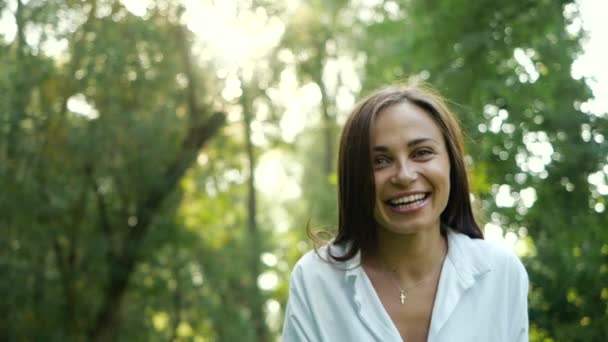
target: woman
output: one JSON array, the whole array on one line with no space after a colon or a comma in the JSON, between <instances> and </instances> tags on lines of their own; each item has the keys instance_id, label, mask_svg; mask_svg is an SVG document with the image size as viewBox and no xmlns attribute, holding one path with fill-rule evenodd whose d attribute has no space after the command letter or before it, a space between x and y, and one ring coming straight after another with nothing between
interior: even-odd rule
<instances>
[{"instance_id":1,"label":"woman","mask_svg":"<svg viewBox=\"0 0 608 342\"><path fill-rule=\"evenodd\" d=\"M440 96L422 86L384 88L366 98L352 112L343 130L340 146L338 174L339 182L339 219L338 234L332 242L302 257L292 272L289 298L285 316L283 341L427 341L431 342L454 341L528 341L528 323L527 306L528 278L523 265L512 252L485 241L472 213L461 132L457 120Z\"/></svg>"}]
</instances>

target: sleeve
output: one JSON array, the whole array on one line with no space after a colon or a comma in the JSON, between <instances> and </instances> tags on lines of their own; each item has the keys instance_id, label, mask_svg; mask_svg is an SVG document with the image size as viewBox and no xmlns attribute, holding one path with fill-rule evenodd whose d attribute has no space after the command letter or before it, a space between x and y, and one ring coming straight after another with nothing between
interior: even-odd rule
<instances>
[{"instance_id":1,"label":"sleeve","mask_svg":"<svg viewBox=\"0 0 608 342\"><path fill-rule=\"evenodd\" d=\"M298 342L307 341L312 342L321 341L320 336L317 337L313 314L306 288L306 280L303 273L301 265L297 264L292 273L288 301L284 319L282 338L282 342Z\"/></svg>"},{"instance_id":2,"label":"sleeve","mask_svg":"<svg viewBox=\"0 0 608 342\"><path fill-rule=\"evenodd\" d=\"M529 280L526 270L520 260L514 255L511 263L513 300L513 308L511 325L510 329L511 335L510 341L521 342L529 342L528 300Z\"/></svg>"}]
</instances>

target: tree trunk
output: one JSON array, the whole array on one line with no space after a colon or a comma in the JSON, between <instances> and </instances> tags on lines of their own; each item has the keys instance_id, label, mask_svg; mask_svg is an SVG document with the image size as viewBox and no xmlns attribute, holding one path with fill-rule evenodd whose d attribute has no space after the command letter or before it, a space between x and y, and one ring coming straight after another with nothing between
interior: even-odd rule
<instances>
[{"instance_id":1,"label":"tree trunk","mask_svg":"<svg viewBox=\"0 0 608 342\"><path fill-rule=\"evenodd\" d=\"M327 87L323 79L324 66L324 62L326 58L325 45L328 39L322 39L317 47L316 66L315 72L313 76L315 82L319 87L321 95L321 103L322 125L324 144L324 159L323 170L327 180L334 170L334 135L335 115L331 112L330 105L331 102L327 91Z\"/></svg>"},{"instance_id":2,"label":"tree trunk","mask_svg":"<svg viewBox=\"0 0 608 342\"><path fill-rule=\"evenodd\" d=\"M247 201L248 223L248 230L250 241L250 274L252 299L250 305L251 315L254 319L256 338L257 341L268 341L268 330L265 323L265 317L263 309L263 305L264 299L257 285L257 280L260 274L260 258L261 252L260 239L256 216L257 209L255 183L255 161L254 148L251 136L251 125L253 113L252 102L250 95L243 82L242 83L243 93L241 97L241 103L243 111L244 123L244 129L246 144L246 151L248 163L249 178L248 181L248 197Z\"/></svg>"},{"instance_id":3,"label":"tree trunk","mask_svg":"<svg viewBox=\"0 0 608 342\"><path fill-rule=\"evenodd\" d=\"M23 13L24 6L21 0L18 0L15 16L17 31L15 40L17 60L19 63L13 77L14 91L11 95L10 100L12 113L10 114L9 129L7 137L7 159L12 160L15 156L19 145L20 131L20 125L21 121L25 115L25 110L29 95L24 77L28 74L24 65L25 61L25 49L26 45L25 36L25 23Z\"/></svg>"},{"instance_id":4,"label":"tree trunk","mask_svg":"<svg viewBox=\"0 0 608 342\"><path fill-rule=\"evenodd\" d=\"M173 300L174 316L172 320L171 329L171 334L168 342L174 342L177 338L179 325L181 324L181 313L183 304L181 291L179 277L179 267L174 268L174 274L176 281L176 287L173 294Z\"/></svg>"}]
</instances>

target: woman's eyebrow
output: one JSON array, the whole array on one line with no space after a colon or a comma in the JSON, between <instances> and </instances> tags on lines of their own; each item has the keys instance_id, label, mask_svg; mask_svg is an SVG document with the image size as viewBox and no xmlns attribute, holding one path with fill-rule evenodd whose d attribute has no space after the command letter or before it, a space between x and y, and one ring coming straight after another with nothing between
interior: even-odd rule
<instances>
[{"instance_id":1,"label":"woman's eyebrow","mask_svg":"<svg viewBox=\"0 0 608 342\"><path fill-rule=\"evenodd\" d=\"M424 143L428 142L432 142L437 143L436 139L425 137L424 138L420 138L414 139L408 142L406 146L410 147Z\"/></svg>"},{"instance_id":2,"label":"woman's eyebrow","mask_svg":"<svg viewBox=\"0 0 608 342\"><path fill-rule=\"evenodd\" d=\"M372 151L377 152L387 152L389 149L385 146L374 146L372 149Z\"/></svg>"},{"instance_id":3,"label":"woman's eyebrow","mask_svg":"<svg viewBox=\"0 0 608 342\"><path fill-rule=\"evenodd\" d=\"M411 147L427 142L432 142L437 143L436 139L430 138L417 138L408 142L406 146ZM389 148L385 146L381 145L377 146L373 146L372 151L377 152L385 152L389 151Z\"/></svg>"}]
</instances>

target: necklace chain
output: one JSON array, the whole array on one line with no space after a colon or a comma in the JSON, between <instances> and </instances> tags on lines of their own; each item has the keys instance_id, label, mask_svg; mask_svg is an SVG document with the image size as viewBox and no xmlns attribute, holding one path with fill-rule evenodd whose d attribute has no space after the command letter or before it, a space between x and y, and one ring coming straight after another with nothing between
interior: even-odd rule
<instances>
[{"instance_id":1,"label":"necklace chain","mask_svg":"<svg viewBox=\"0 0 608 342\"><path fill-rule=\"evenodd\" d=\"M413 285L405 289L402 288L398 281L397 275L395 270L391 270L385 260L381 256L381 260L387 272L391 281L400 291L399 298L401 304L405 304L407 300L406 293L420 285L430 279L430 276L425 277ZM445 252L441 259L441 264L442 264L448 252Z\"/></svg>"},{"instance_id":2,"label":"necklace chain","mask_svg":"<svg viewBox=\"0 0 608 342\"><path fill-rule=\"evenodd\" d=\"M389 277L395 286L399 289L400 293L399 297L401 304L405 304L407 299L406 293L420 285L430 278L426 277L419 281L413 285L405 289L403 289L397 281L396 272L393 270L394 271L390 272ZM390 271L386 265L385 263L386 270Z\"/></svg>"}]
</instances>

